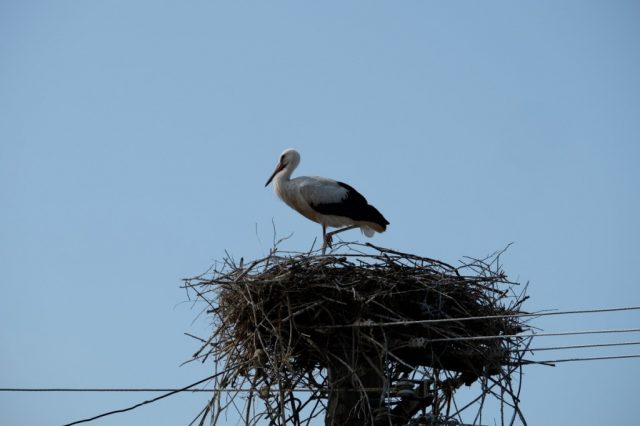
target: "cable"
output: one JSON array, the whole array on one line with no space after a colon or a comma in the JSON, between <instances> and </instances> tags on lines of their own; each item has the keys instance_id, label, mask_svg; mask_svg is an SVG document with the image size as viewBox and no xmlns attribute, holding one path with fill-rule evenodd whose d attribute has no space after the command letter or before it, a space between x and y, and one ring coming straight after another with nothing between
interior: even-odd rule
<instances>
[{"instance_id":1,"label":"cable","mask_svg":"<svg viewBox=\"0 0 640 426\"><path fill-rule=\"evenodd\" d=\"M114 414L121 413L133 410L141 406L155 402L159 400L180 392L186 391L190 388L198 385L210 380L214 378L220 374L215 374L197 382L191 384L180 389L176 389L157 397L150 400L145 401L123 409L114 410L109 412L103 413L99 415L93 417L80 420L65 424L64 426L71 426L91 421Z\"/></svg>"},{"instance_id":2,"label":"cable","mask_svg":"<svg viewBox=\"0 0 640 426\"><path fill-rule=\"evenodd\" d=\"M179 392L177 391L192 393L204 392L208 393L213 392L248 392L256 389L246 388L230 388L186 389L182 388L178 389L174 388L0 388L0 392L96 392L94 393L104 392ZM640 345L640 341L630 341L626 342L622 342L595 344L574 345L550 347L529 348L525 352L533 352L559 350L591 348L628 346L633 345ZM574 358L570 360L594 360L605 359L628 358L634 358L640 355L622 355L618 356L579 358ZM564 362L568 362L568 360L551 360L547 361L538 361L541 363ZM307 389L297 389L294 391L310 391ZM520 352L515 350L512 352Z\"/></svg>"},{"instance_id":3,"label":"cable","mask_svg":"<svg viewBox=\"0 0 640 426\"><path fill-rule=\"evenodd\" d=\"M509 338L519 338L540 337L559 336L597 334L617 333L640 332L640 328L635 328L633 329L621 329L599 330L578 331L572 332L542 333L521 334L503 335L481 336L455 337L430 339L424 338L413 338L408 345L410 347L422 346L426 344L437 342L469 341L478 340L485 340Z\"/></svg>"},{"instance_id":4,"label":"cable","mask_svg":"<svg viewBox=\"0 0 640 426\"><path fill-rule=\"evenodd\" d=\"M67 392L71 393L76 392L95 392L95 393L110 392L171 392L175 393L180 392L192 393L203 392L243 392L258 391L254 388L219 388L199 389L171 388L162 389L160 388L0 388L0 392ZM310 392L314 390L301 388L299 389L282 389L285 391L293 391ZM350 389L340 389L345 391Z\"/></svg>"},{"instance_id":5,"label":"cable","mask_svg":"<svg viewBox=\"0 0 640 426\"><path fill-rule=\"evenodd\" d=\"M141 406L152 403L180 392L206 392L217 391L238 392L255 391L255 389L230 389L226 388L210 389L196 389L190 390L191 387L199 385L216 377L219 374L216 374L194 383L179 389L173 389L166 393L158 397L148 400L142 402L126 408L103 413L99 415L65 424L64 426L71 426L92 421L104 417L133 410ZM0 391L25 392L153 392L164 391L168 389L145 389L139 388L135 389L113 388L115 389L103 388L88 388L84 389L62 388L38 389L40 388L0 388ZM623 359L640 358L640 354L634 354L632 355L592 357L572 358L539 361L527 360L523 360L523 364L553 364L570 362ZM296 389L293 391L315 391L308 389Z\"/></svg>"},{"instance_id":6,"label":"cable","mask_svg":"<svg viewBox=\"0 0 640 426\"><path fill-rule=\"evenodd\" d=\"M100 414L96 416L68 423L62 426L71 426L92 421L109 415L131 411L141 406L155 402L180 392L240 392L255 391L255 389L234 389L224 388L202 389L190 389L214 378L220 374L219 373L179 389L157 388L10 388L0 388L0 392L167 392L157 397L138 403L129 407ZM549 312L513 314L425 320L373 323L369 322L358 323L347 325L339 325L320 327L316 328L362 327L403 325L416 324L428 324L448 322L506 318L536 317L557 315L581 314L640 310L640 306L625 307ZM590 330L584 331L514 335L477 336L429 339L413 339L417 346L428 343L492 339L538 337L615 333L640 332L640 328L630 329ZM640 358L640 354L629 355L594 357L570 358L554 360L536 361L523 360L523 364L547 364L582 361ZM533 349L538 351L549 350L572 349L587 347L619 346L640 344L640 342L622 342L620 343L602 344L541 348ZM297 389L294 391L311 391L303 389Z\"/></svg>"},{"instance_id":7,"label":"cable","mask_svg":"<svg viewBox=\"0 0 640 426\"><path fill-rule=\"evenodd\" d=\"M174 392L178 391L183 392L192 392L190 393L204 392L225 391L228 389L222 389L218 388L214 389L191 389L161 388L0 388L0 392Z\"/></svg>"},{"instance_id":8,"label":"cable","mask_svg":"<svg viewBox=\"0 0 640 426\"><path fill-rule=\"evenodd\" d=\"M635 354L631 355L622 355L612 356L590 357L572 358L552 360L537 361L523 360L523 364L549 364L570 362L583 361L606 360L619 359L640 358L640 354Z\"/></svg>"},{"instance_id":9,"label":"cable","mask_svg":"<svg viewBox=\"0 0 640 426\"><path fill-rule=\"evenodd\" d=\"M417 320L386 322L369 322L365 321L352 324L333 325L320 327L313 327L318 329L333 328L362 327L387 326L393 326L417 324L431 324L447 322L466 321L488 319L513 318L534 317L577 314L598 313L625 311L640 310L640 306L632 306L628 307L604 308L593 309L573 310L550 312L526 313L503 315L476 316L472 317L447 318L439 319Z\"/></svg>"},{"instance_id":10,"label":"cable","mask_svg":"<svg viewBox=\"0 0 640 426\"><path fill-rule=\"evenodd\" d=\"M159 389L153 388L149 389L141 388L78 388L0 388L0 392L67 392L71 393L78 392L95 392L99 393L106 392L165 392L167 391L175 393L182 392L190 393L203 392L259 392L258 388L230 388L190 389L179 388L173 389ZM286 392L294 391L295 392L317 392L317 389L301 388L277 388ZM364 388L360 389L354 388L337 388L335 391L345 392L366 390L365 391L382 389L380 388Z\"/></svg>"},{"instance_id":11,"label":"cable","mask_svg":"<svg viewBox=\"0 0 640 426\"><path fill-rule=\"evenodd\" d=\"M209 388L205 389L175 388L10 388L0 388L0 392L94 392L96 393L103 392L182 392L195 393L204 392L208 393L213 392L248 392L257 390L252 388ZM626 342L620 342L596 344L573 345L550 347L531 348L526 350L526 352L532 352L558 350L576 349L606 347L614 347L636 345L640 345L640 341L630 341ZM591 360L614 359L633 358L640 357L640 355L621 355L618 356L591 357L541 361L530 361L533 363L547 363ZM311 391L312 390L302 388L293 390L297 392ZM515 350L512 352L520 352Z\"/></svg>"},{"instance_id":12,"label":"cable","mask_svg":"<svg viewBox=\"0 0 640 426\"><path fill-rule=\"evenodd\" d=\"M579 349L585 348L608 347L626 346L633 345L640 345L640 341L633 341L631 342L621 342L611 343L593 344L573 345L565 346L549 347L533 348L527 349L527 352L545 351L554 350Z\"/></svg>"},{"instance_id":13,"label":"cable","mask_svg":"<svg viewBox=\"0 0 640 426\"><path fill-rule=\"evenodd\" d=\"M160 392L169 391L170 393L159 397L136 405L123 410L118 410L103 414L90 419L87 419L65 425L63 426L69 426L89 421L112 414L128 411L143 405L150 403L179 392L245 392L258 391L254 388L222 388L200 389L189 389L189 387L202 383L215 377L211 376L187 387L176 389L150 388L133 388L129 389L125 388L0 388L0 392ZM619 355L609 356L568 358L562 359L537 361L533 360L523 360L523 364L547 364L571 362L622 359L640 358L640 354L634 354L630 355ZM316 392L317 390L302 388L297 389L282 389L286 391L305 392ZM361 389L339 389L339 391L359 391L378 390L381 388L365 388ZM618 344L604 344L611 346L629 344L640 344L640 342L625 342ZM574 347L583 347L600 346L602 345L580 345ZM531 351L547 349L548 348L541 348L539 349L531 349ZM561 349L562 347L548 349Z\"/></svg>"},{"instance_id":14,"label":"cable","mask_svg":"<svg viewBox=\"0 0 640 426\"><path fill-rule=\"evenodd\" d=\"M196 389L184 388L16 388L7 387L0 388L0 392L92 392L96 393L103 392L185 392L193 393L208 392L247 392L256 389L244 388L212 388L204 389L200 388ZM635 345L640 345L640 341L628 341L626 342L620 342L561 346L532 348L525 350L529 352L591 348L628 346ZM634 354L630 356L596 357L590 358L576 358L573 360L582 360L611 359L619 358L636 357ZM507 337L505 336L478 336L481 337ZM564 335L560 333L551 333L547 335ZM296 391L305 391L305 389L296 389ZM539 361L542 363L555 361ZM562 360L555 360L559 362L567 362ZM576 332L579 333L588 333L586 332Z\"/></svg>"}]
</instances>

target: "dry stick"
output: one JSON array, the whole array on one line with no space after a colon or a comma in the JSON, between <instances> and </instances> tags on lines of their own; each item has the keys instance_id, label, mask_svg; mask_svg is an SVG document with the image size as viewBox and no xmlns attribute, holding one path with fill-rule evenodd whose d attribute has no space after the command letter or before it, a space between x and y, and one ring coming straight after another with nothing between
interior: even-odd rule
<instances>
[{"instance_id":1,"label":"dry stick","mask_svg":"<svg viewBox=\"0 0 640 426\"><path fill-rule=\"evenodd\" d=\"M188 426L192 426L195 422L203 416L203 412L205 417L208 412L208 410L209 404L206 404L205 406L196 416L189 424Z\"/></svg>"},{"instance_id":2,"label":"dry stick","mask_svg":"<svg viewBox=\"0 0 640 426\"><path fill-rule=\"evenodd\" d=\"M299 376L295 382L289 382L289 391L288 389L290 403L292 407L292 411L295 415L295 424L300 426L301 422L299 415L304 407L310 400L309 399L303 404L299 399L295 398L295 393L294 395L295 390L300 383L303 379L303 376ZM295 406L296 401L300 403L296 408L296 404Z\"/></svg>"},{"instance_id":3,"label":"dry stick","mask_svg":"<svg viewBox=\"0 0 640 426\"><path fill-rule=\"evenodd\" d=\"M312 303L305 307L301 309L300 309L292 314L290 314L282 321L288 321L294 318L295 318L303 313L312 309L324 303L323 301L318 301Z\"/></svg>"},{"instance_id":4,"label":"dry stick","mask_svg":"<svg viewBox=\"0 0 640 426\"><path fill-rule=\"evenodd\" d=\"M288 397L291 408L292 414L289 418L293 417L294 425L299 425L300 423L298 414L295 405L295 400L294 395L292 390L288 392ZM289 377L285 368L280 370L284 378L285 383L289 389L294 389L297 385L300 382L292 383ZM289 328L289 340L283 352L287 352L287 349L292 347L293 329L294 326L293 321L287 321ZM292 309L290 299L288 294L286 300L287 305L287 309L288 313L287 318L291 316ZM284 393L282 393L282 400L283 408L286 403ZM287 420L285 419L285 425ZM282 323L283 320L279 321Z\"/></svg>"},{"instance_id":5,"label":"dry stick","mask_svg":"<svg viewBox=\"0 0 640 426\"><path fill-rule=\"evenodd\" d=\"M452 415L454 416L458 415L469 407L477 402L482 396L483 395L480 395L468 403L460 409L455 413ZM517 368L520 368L519 364L518 366L513 366L509 371L508 375L509 375L514 372ZM494 383L486 389L486 392L489 392L493 387L498 386Z\"/></svg>"},{"instance_id":6,"label":"dry stick","mask_svg":"<svg viewBox=\"0 0 640 426\"><path fill-rule=\"evenodd\" d=\"M520 399L520 395L522 388L523 374L523 370L522 365L521 365L518 370L519 371L518 388L516 396ZM523 424L527 425L523 415L518 406L518 415L523 423ZM515 420L515 412L512 420L512 424ZM520 360L521 360L523 355L524 355L524 351L520 356Z\"/></svg>"},{"instance_id":7,"label":"dry stick","mask_svg":"<svg viewBox=\"0 0 640 426\"><path fill-rule=\"evenodd\" d=\"M505 424L504 407L505 403L504 398L505 391L505 387L500 383L499 385L500 389L500 409L501 425L504 426Z\"/></svg>"},{"instance_id":8,"label":"dry stick","mask_svg":"<svg viewBox=\"0 0 640 426\"><path fill-rule=\"evenodd\" d=\"M279 398L278 402L280 415L282 420L282 426L286 426L286 415L284 407L285 402L284 399L284 391L282 385L281 378L279 375L278 379L279 391Z\"/></svg>"},{"instance_id":9,"label":"dry stick","mask_svg":"<svg viewBox=\"0 0 640 426\"><path fill-rule=\"evenodd\" d=\"M488 381L485 373L482 378L481 381L480 386L482 390L479 407L475 417L474 420L474 424L477 422L482 422L482 412L486 398L487 392L485 391L487 387L487 383ZM457 404L456 406L456 410L458 410Z\"/></svg>"},{"instance_id":10,"label":"dry stick","mask_svg":"<svg viewBox=\"0 0 640 426\"><path fill-rule=\"evenodd\" d=\"M218 408L214 419L212 422L213 424L217 424L218 418L222 412L226 410L232 404L234 399L237 394L237 391L234 396L232 391L227 391L224 405L220 404L222 393L218 392L216 396L216 400Z\"/></svg>"},{"instance_id":11,"label":"dry stick","mask_svg":"<svg viewBox=\"0 0 640 426\"><path fill-rule=\"evenodd\" d=\"M231 398L230 399L228 405L233 406L237 413L239 418L241 418L243 413L242 414L243 410L239 409L241 408L236 404L236 397L238 394L238 392L236 392L234 396Z\"/></svg>"},{"instance_id":12,"label":"dry stick","mask_svg":"<svg viewBox=\"0 0 640 426\"><path fill-rule=\"evenodd\" d=\"M245 413L245 425L248 426L250 425L249 420L253 398L253 390L255 386L257 379L255 375L252 379L251 389L248 396L247 401L247 405Z\"/></svg>"},{"instance_id":13,"label":"dry stick","mask_svg":"<svg viewBox=\"0 0 640 426\"><path fill-rule=\"evenodd\" d=\"M457 412L458 409L457 404L455 400L455 398L451 397L449 402L447 412L447 416L444 418L448 419L453 417L449 417L451 404L453 404L453 405ZM457 415L460 424L463 424L463 422L462 418L460 414ZM455 417L455 416L456 415L452 416Z\"/></svg>"},{"instance_id":14,"label":"dry stick","mask_svg":"<svg viewBox=\"0 0 640 426\"><path fill-rule=\"evenodd\" d=\"M487 378L493 383L500 388L500 394L499 396L491 391L492 394L500 401L501 423L504 424L504 406L505 404L512 408L514 412L514 418L516 413L518 410L518 399L515 395L510 385L510 378L504 373L501 374L506 384L505 386L502 382L489 377ZM509 395L513 401L513 405L505 400L505 394ZM513 423L513 419L509 424L512 425Z\"/></svg>"},{"instance_id":15,"label":"dry stick","mask_svg":"<svg viewBox=\"0 0 640 426\"><path fill-rule=\"evenodd\" d=\"M311 401L315 399L315 403L307 420L306 425L309 426L312 420L325 410L326 410L326 407L322 405L322 401L321 397L315 397L315 395L314 393L307 401ZM321 408L316 414L316 409L320 404Z\"/></svg>"},{"instance_id":16,"label":"dry stick","mask_svg":"<svg viewBox=\"0 0 640 426\"><path fill-rule=\"evenodd\" d=\"M448 388L448 383L447 386L444 390L443 392L444 394L447 407L446 409L445 418L449 419L449 417L451 406L452 395L454 391L453 389ZM443 382L450 383L453 387L455 379L452 377L448 371L444 372L446 378L447 379ZM461 385L460 383L457 387L459 388Z\"/></svg>"},{"instance_id":17,"label":"dry stick","mask_svg":"<svg viewBox=\"0 0 640 426\"><path fill-rule=\"evenodd\" d=\"M269 396L268 396L264 398L265 409L267 410L267 418L268 416L270 423L268 424L273 425L277 425L278 413L276 413L271 404L269 401Z\"/></svg>"},{"instance_id":18,"label":"dry stick","mask_svg":"<svg viewBox=\"0 0 640 426\"><path fill-rule=\"evenodd\" d=\"M408 364L399 357L397 356L392 352L390 351L386 351L387 355L392 357L395 361L404 366L413 370L414 366ZM379 342L369 336L363 336L368 339L372 343L383 348L385 347Z\"/></svg>"},{"instance_id":19,"label":"dry stick","mask_svg":"<svg viewBox=\"0 0 640 426\"><path fill-rule=\"evenodd\" d=\"M240 291L241 293L245 298L248 302L249 306L251 306L252 310L252 313L254 317L254 323L257 323L257 319L255 316L255 311L254 306L255 306L251 297L251 295L247 286L242 287L246 290L247 294L245 296L244 292ZM215 423L216 425L218 416L224 411L224 407L221 407L217 410L214 425ZM234 348L234 352L238 353L238 345L236 344ZM236 398L233 396L229 398L232 401ZM241 355L237 355L238 358ZM249 336L247 336L248 340ZM229 370L228 367L227 370ZM264 344L263 347L264 349Z\"/></svg>"},{"instance_id":20,"label":"dry stick","mask_svg":"<svg viewBox=\"0 0 640 426\"><path fill-rule=\"evenodd\" d=\"M207 414L212 410L215 403L214 401L214 397L213 396L206 406L206 410L203 414L200 422L198 426L203 426L205 421L206 421Z\"/></svg>"},{"instance_id":21,"label":"dry stick","mask_svg":"<svg viewBox=\"0 0 640 426\"><path fill-rule=\"evenodd\" d=\"M457 273L457 269L450 265L444 262L434 259L427 258L405 253L400 252L395 250L387 249L374 245L370 243L366 243L365 246L371 247L383 253L391 253L399 256L402 258L426 261L430 263L434 263L439 265L444 266L453 272Z\"/></svg>"},{"instance_id":22,"label":"dry stick","mask_svg":"<svg viewBox=\"0 0 640 426\"><path fill-rule=\"evenodd\" d=\"M519 404L519 396L515 393L513 389L510 375L506 375L504 370L500 370L501 377L507 385L502 391L503 397L506 389L511 397L513 404L512 416L509 424L513 425L514 423ZM504 411L505 402L501 399L501 411ZM517 354L521 356L525 353L521 351ZM507 348L508 351L510 349L510 345L506 344ZM522 371L522 367L520 365L519 369L520 373ZM529 339L530 344L531 339Z\"/></svg>"},{"instance_id":23,"label":"dry stick","mask_svg":"<svg viewBox=\"0 0 640 426\"><path fill-rule=\"evenodd\" d=\"M507 381L514 403L514 408L511 419L510 425L515 424L516 416L518 416L524 426L528 425L519 406L523 374L522 361L525 354L529 349L533 339L529 338L526 342L521 350L515 352L516 356L516 363L520 365L517 367L519 376L517 390L514 392L512 384L511 374L507 375L502 371L503 377L507 377Z\"/></svg>"},{"instance_id":24,"label":"dry stick","mask_svg":"<svg viewBox=\"0 0 640 426\"><path fill-rule=\"evenodd\" d=\"M289 403L291 407L292 415L288 418L292 419L293 423L293 424L297 426L301 424L300 419L300 412L298 407L296 407L296 402L297 400L294 395L294 392L290 391L288 394ZM296 385L292 385L291 388L292 388Z\"/></svg>"}]
</instances>

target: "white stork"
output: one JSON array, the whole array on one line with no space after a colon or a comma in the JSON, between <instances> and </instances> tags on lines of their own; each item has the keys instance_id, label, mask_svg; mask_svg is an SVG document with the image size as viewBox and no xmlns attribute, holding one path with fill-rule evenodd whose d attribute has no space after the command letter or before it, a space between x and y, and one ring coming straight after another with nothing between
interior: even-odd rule
<instances>
[{"instance_id":1,"label":"white stork","mask_svg":"<svg viewBox=\"0 0 640 426\"><path fill-rule=\"evenodd\" d=\"M331 247L333 234L359 227L367 237L372 237L375 232L384 232L389 223L377 209L369 204L365 198L352 187L344 183L322 177L308 177L304 176L291 179L292 172L296 169L300 161L300 155L295 149L287 149L281 155L275 170L264 186L267 187L273 180L275 193L289 206L307 218L322 225L323 235L323 253L327 246ZM335 231L326 233L327 227L342 228Z\"/></svg>"}]
</instances>

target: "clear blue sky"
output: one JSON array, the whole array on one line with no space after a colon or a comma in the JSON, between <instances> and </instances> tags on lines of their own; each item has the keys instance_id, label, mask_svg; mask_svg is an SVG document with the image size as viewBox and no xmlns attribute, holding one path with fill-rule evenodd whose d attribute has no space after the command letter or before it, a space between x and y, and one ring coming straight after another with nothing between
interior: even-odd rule
<instances>
[{"instance_id":1,"label":"clear blue sky","mask_svg":"<svg viewBox=\"0 0 640 426\"><path fill-rule=\"evenodd\" d=\"M375 237L374 243L455 263L464 256L481 257L514 241L503 260L512 278L530 283L528 310L589 308L640 304L640 280L636 274L640 250L640 4L635 1L322 1L190 1L2 1L0 8L0 387L169 387L187 384L209 374L212 364L179 366L197 347L183 332L206 334L207 325L185 301L179 278L199 274L227 251L246 260L263 254L271 247L273 219L279 236L295 233L283 248L305 251L321 229L292 211L263 186L283 148L295 147L303 154L298 174L322 175L346 181L360 190L392 222L387 233ZM531 425L636 423L638 416L637 393L640 359L563 364L555 368L532 366L525 371L522 407ZM0 394L0 422L4 425L57 425L148 399L149 394ZM186 425L206 401L206 395L184 395L99 421L95 425ZM629 313L541 319L533 323L548 332L640 326L640 315ZM540 339L539 346L639 339L638 335ZM541 359L640 352L633 348L538 354ZM354 231L346 238L364 238Z\"/></svg>"}]
</instances>

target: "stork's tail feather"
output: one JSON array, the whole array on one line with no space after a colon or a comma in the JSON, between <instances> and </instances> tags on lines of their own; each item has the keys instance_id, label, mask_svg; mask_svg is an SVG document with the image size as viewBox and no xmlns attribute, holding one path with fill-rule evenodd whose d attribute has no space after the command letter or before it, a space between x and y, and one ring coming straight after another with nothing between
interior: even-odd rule
<instances>
[{"instance_id":1,"label":"stork's tail feather","mask_svg":"<svg viewBox=\"0 0 640 426\"><path fill-rule=\"evenodd\" d=\"M376 225L379 225L376 227L372 227L375 231L382 232L386 230L386 226L390 224L384 217L376 208L371 205L367 204L366 208L364 212L362 220L364 221L371 222ZM365 231L365 235L370 236L366 233ZM377 229L379 226L380 230Z\"/></svg>"},{"instance_id":2,"label":"stork's tail feather","mask_svg":"<svg viewBox=\"0 0 640 426\"><path fill-rule=\"evenodd\" d=\"M361 230L363 234L367 237L371 238L376 231L380 233L385 231L386 227L389 223L376 208L372 206L367 204L366 208L363 209L363 213L359 221L361 224Z\"/></svg>"},{"instance_id":3,"label":"stork's tail feather","mask_svg":"<svg viewBox=\"0 0 640 426\"><path fill-rule=\"evenodd\" d=\"M361 227L361 230L364 235L369 238L373 237L375 233L375 231L371 228L365 225Z\"/></svg>"}]
</instances>

